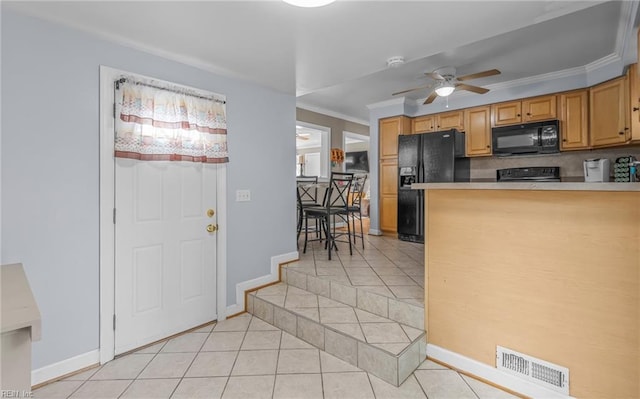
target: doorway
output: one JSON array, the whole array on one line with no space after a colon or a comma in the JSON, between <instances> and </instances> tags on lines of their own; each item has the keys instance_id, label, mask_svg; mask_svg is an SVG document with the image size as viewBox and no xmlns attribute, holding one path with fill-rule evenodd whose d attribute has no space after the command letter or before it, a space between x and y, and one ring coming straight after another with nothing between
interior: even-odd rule
<instances>
[{"instance_id":1,"label":"doorway","mask_svg":"<svg viewBox=\"0 0 640 399\"><path fill-rule=\"evenodd\" d=\"M178 162L138 162L126 159L114 159L114 81L125 74L133 74L101 66L100 73L100 363L106 363L117 354L185 330L213 319L225 320L226 310L226 164L209 165ZM172 231L177 233L165 241L149 239L157 231ZM138 228L147 229L144 240L140 241ZM214 235L206 230L208 225L219 227ZM129 309L129 322L137 318L136 323L128 326L125 308ZM216 221L208 215L208 209L215 210ZM163 266L169 262L175 264L171 271ZM119 339L132 333L139 334L133 338ZM159 221L162 228L149 227ZM135 221L138 226L127 225L127 221ZM162 199L151 200L150 194Z\"/></svg>"}]
</instances>

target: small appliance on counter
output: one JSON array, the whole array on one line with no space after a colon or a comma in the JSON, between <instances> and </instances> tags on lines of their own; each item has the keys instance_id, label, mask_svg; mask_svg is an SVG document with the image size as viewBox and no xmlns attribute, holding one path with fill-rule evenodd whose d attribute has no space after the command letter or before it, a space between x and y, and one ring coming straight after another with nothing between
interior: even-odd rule
<instances>
[{"instance_id":1,"label":"small appliance on counter","mask_svg":"<svg viewBox=\"0 0 640 399\"><path fill-rule=\"evenodd\" d=\"M524 167L520 168L497 169L497 182L560 182L560 167Z\"/></svg>"},{"instance_id":2,"label":"small appliance on counter","mask_svg":"<svg viewBox=\"0 0 640 399\"><path fill-rule=\"evenodd\" d=\"M614 164L614 174L613 174L615 182L630 182L637 181L636 171L638 167L636 165L636 157L629 155L631 156L626 156L617 158Z\"/></svg>"},{"instance_id":3,"label":"small appliance on counter","mask_svg":"<svg viewBox=\"0 0 640 399\"><path fill-rule=\"evenodd\" d=\"M584 174L585 182L609 182L609 159L603 158L598 159L588 159L583 162Z\"/></svg>"}]
</instances>

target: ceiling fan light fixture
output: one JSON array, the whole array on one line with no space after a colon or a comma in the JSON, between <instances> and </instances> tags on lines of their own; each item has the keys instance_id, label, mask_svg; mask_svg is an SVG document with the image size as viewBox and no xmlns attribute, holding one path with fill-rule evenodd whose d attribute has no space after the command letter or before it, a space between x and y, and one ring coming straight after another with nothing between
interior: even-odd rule
<instances>
[{"instance_id":1,"label":"ceiling fan light fixture","mask_svg":"<svg viewBox=\"0 0 640 399\"><path fill-rule=\"evenodd\" d=\"M451 95L455 89L455 87L452 83L447 81L448 82L444 82L438 86L435 90L435 91L438 96L445 97Z\"/></svg>"},{"instance_id":2,"label":"ceiling fan light fixture","mask_svg":"<svg viewBox=\"0 0 640 399\"><path fill-rule=\"evenodd\" d=\"M327 5L332 3L336 0L283 0L284 2L295 6L302 7L310 8L313 7L319 7Z\"/></svg>"}]
</instances>

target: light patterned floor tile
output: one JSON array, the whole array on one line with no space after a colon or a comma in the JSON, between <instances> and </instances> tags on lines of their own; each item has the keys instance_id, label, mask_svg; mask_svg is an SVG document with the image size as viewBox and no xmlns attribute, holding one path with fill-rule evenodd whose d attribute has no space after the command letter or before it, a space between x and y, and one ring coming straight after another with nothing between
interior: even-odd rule
<instances>
[{"instance_id":1,"label":"light patterned floor tile","mask_svg":"<svg viewBox=\"0 0 640 399\"><path fill-rule=\"evenodd\" d=\"M205 342L202 348L202 351L235 351L239 350L245 335L245 332L219 332L213 331Z\"/></svg>"},{"instance_id":2,"label":"light patterned floor tile","mask_svg":"<svg viewBox=\"0 0 640 399\"><path fill-rule=\"evenodd\" d=\"M258 375L275 374L278 355L278 350L256 350L254 351L240 351L232 371L232 376L245 375Z\"/></svg>"},{"instance_id":3,"label":"light patterned floor tile","mask_svg":"<svg viewBox=\"0 0 640 399\"><path fill-rule=\"evenodd\" d=\"M278 328L256 317L253 317L250 323L248 330L251 331L269 331L278 330Z\"/></svg>"},{"instance_id":4,"label":"light patterned floor tile","mask_svg":"<svg viewBox=\"0 0 640 399\"><path fill-rule=\"evenodd\" d=\"M225 388L222 398L225 399L268 399L272 397L275 379L275 375L270 375L266 376L248 376L230 377Z\"/></svg>"},{"instance_id":5,"label":"light patterned floor tile","mask_svg":"<svg viewBox=\"0 0 640 399\"><path fill-rule=\"evenodd\" d=\"M319 349L292 349L290 350L280 350L277 366L277 374L283 374L320 373L320 366Z\"/></svg>"},{"instance_id":6,"label":"light patterned floor tile","mask_svg":"<svg viewBox=\"0 0 640 399\"><path fill-rule=\"evenodd\" d=\"M373 391L366 372L355 372L353 373L328 373L323 375L323 390L325 399L342 399L346 398L355 399L375 399Z\"/></svg>"},{"instance_id":7,"label":"light patterned floor tile","mask_svg":"<svg viewBox=\"0 0 640 399\"><path fill-rule=\"evenodd\" d=\"M355 313L353 308L350 307L346 308L319 308L320 322L324 324L333 323L357 323L358 321Z\"/></svg>"},{"instance_id":8,"label":"light patterned floor tile","mask_svg":"<svg viewBox=\"0 0 640 399\"><path fill-rule=\"evenodd\" d=\"M408 338L398 323L363 323L361 327L365 337L368 343L396 343L409 342Z\"/></svg>"},{"instance_id":9,"label":"light patterned floor tile","mask_svg":"<svg viewBox=\"0 0 640 399\"><path fill-rule=\"evenodd\" d=\"M376 398L381 399L427 399L426 395L413 375L410 375L398 388L378 378L373 375L369 374L369 376Z\"/></svg>"},{"instance_id":10,"label":"light patterned floor tile","mask_svg":"<svg viewBox=\"0 0 640 399\"><path fill-rule=\"evenodd\" d=\"M180 352L198 352L209 335L206 333L188 333L169 340L164 346L159 353Z\"/></svg>"},{"instance_id":11,"label":"light patterned floor tile","mask_svg":"<svg viewBox=\"0 0 640 399\"><path fill-rule=\"evenodd\" d=\"M183 377L187 369L195 357L197 353L160 353L150 362L138 378L179 378Z\"/></svg>"},{"instance_id":12,"label":"light patterned floor tile","mask_svg":"<svg viewBox=\"0 0 640 399\"><path fill-rule=\"evenodd\" d=\"M414 374L429 399L448 399L452 398L461 399L478 399L473 391L462 378L458 373L452 370L416 370Z\"/></svg>"},{"instance_id":13,"label":"light patterned floor tile","mask_svg":"<svg viewBox=\"0 0 640 399\"><path fill-rule=\"evenodd\" d=\"M132 380L138 377L145 367L151 362L155 355L151 354L131 354L114 360L106 364L89 379L94 380Z\"/></svg>"},{"instance_id":14,"label":"light patterned floor tile","mask_svg":"<svg viewBox=\"0 0 640 399\"><path fill-rule=\"evenodd\" d=\"M123 393L132 381L128 380L115 380L93 381L90 380L85 382L70 398L87 399L111 399L116 398Z\"/></svg>"},{"instance_id":15,"label":"light patterned floor tile","mask_svg":"<svg viewBox=\"0 0 640 399\"><path fill-rule=\"evenodd\" d=\"M33 392L33 397L37 399L53 399L66 398L70 396L84 381L78 380L73 381L63 380L65 381L60 381L50 384L38 389Z\"/></svg>"},{"instance_id":16,"label":"light patterned floor tile","mask_svg":"<svg viewBox=\"0 0 640 399\"><path fill-rule=\"evenodd\" d=\"M169 399L181 379L157 379L147 380L141 379L143 380L135 380L120 397L123 399L147 399L151 398L156 399Z\"/></svg>"},{"instance_id":17,"label":"light patterned floor tile","mask_svg":"<svg viewBox=\"0 0 640 399\"><path fill-rule=\"evenodd\" d=\"M276 330L274 331L249 331L247 332L241 347L241 350L248 350L271 349L278 349L280 345L281 334L281 330Z\"/></svg>"},{"instance_id":18,"label":"light patterned floor tile","mask_svg":"<svg viewBox=\"0 0 640 399\"><path fill-rule=\"evenodd\" d=\"M228 377L211 377L209 378L183 378L170 399L219 399L221 396L227 382Z\"/></svg>"},{"instance_id":19,"label":"light patterned floor tile","mask_svg":"<svg viewBox=\"0 0 640 399\"><path fill-rule=\"evenodd\" d=\"M322 379L320 374L283 374L275 376L276 378L273 399L298 399L302 398L307 399L323 399Z\"/></svg>"},{"instance_id":20,"label":"light patterned floor tile","mask_svg":"<svg viewBox=\"0 0 640 399\"><path fill-rule=\"evenodd\" d=\"M480 399L514 399L519 398L505 391L492 386L483 382L467 376L461 375L462 377L472 389Z\"/></svg>"},{"instance_id":21,"label":"light patterned floor tile","mask_svg":"<svg viewBox=\"0 0 640 399\"><path fill-rule=\"evenodd\" d=\"M94 367L90 369L76 374L68 377L64 380L69 381L84 381L88 379L92 376L98 371L100 370L100 369L99 365L98 367Z\"/></svg>"},{"instance_id":22,"label":"light patterned floor tile","mask_svg":"<svg viewBox=\"0 0 640 399\"><path fill-rule=\"evenodd\" d=\"M235 362L238 352L201 352L196 357L186 373L185 377L208 377L229 376Z\"/></svg>"},{"instance_id":23,"label":"light patterned floor tile","mask_svg":"<svg viewBox=\"0 0 640 399\"><path fill-rule=\"evenodd\" d=\"M338 358L323 351L320 351L321 368L323 375L326 373L359 372L361 370L354 366Z\"/></svg>"},{"instance_id":24,"label":"light patterned floor tile","mask_svg":"<svg viewBox=\"0 0 640 399\"><path fill-rule=\"evenodd\" d=\"M311 349L315 347L290 334L286 332L283 332L281 342L280 349Z\"/></svg>"},{"instance_id":25,"label":"light patterned floor tile","mask_svg":"<svg viewBox=\"0 0 640 399\"><path fill-rule=\"evenodd\" d=\"M247 331L252 316L248 314L243 314L217 323L213 330L214 332L229 331Z\"/></svg>"}]
</instances>

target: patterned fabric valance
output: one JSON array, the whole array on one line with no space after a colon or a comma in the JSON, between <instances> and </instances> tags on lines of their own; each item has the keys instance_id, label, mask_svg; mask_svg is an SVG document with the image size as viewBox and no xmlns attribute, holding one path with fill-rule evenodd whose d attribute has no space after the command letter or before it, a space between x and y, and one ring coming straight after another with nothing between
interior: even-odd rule
<instances>
[{"instance_id":1,"label":"patterned fabric valance","mask_svg":"<svg viewBox=\"0 0 640 399\"><path fill-rule=\"evenodd\" d=\"M120 81L116 93L117 111L115 143L115 157L145 160L185 161L211 163L221 163L228 162L226 116L226 106L224 101L211 98L204 98L194 94L126 81Z\"/></svg>"}]
</instances>

